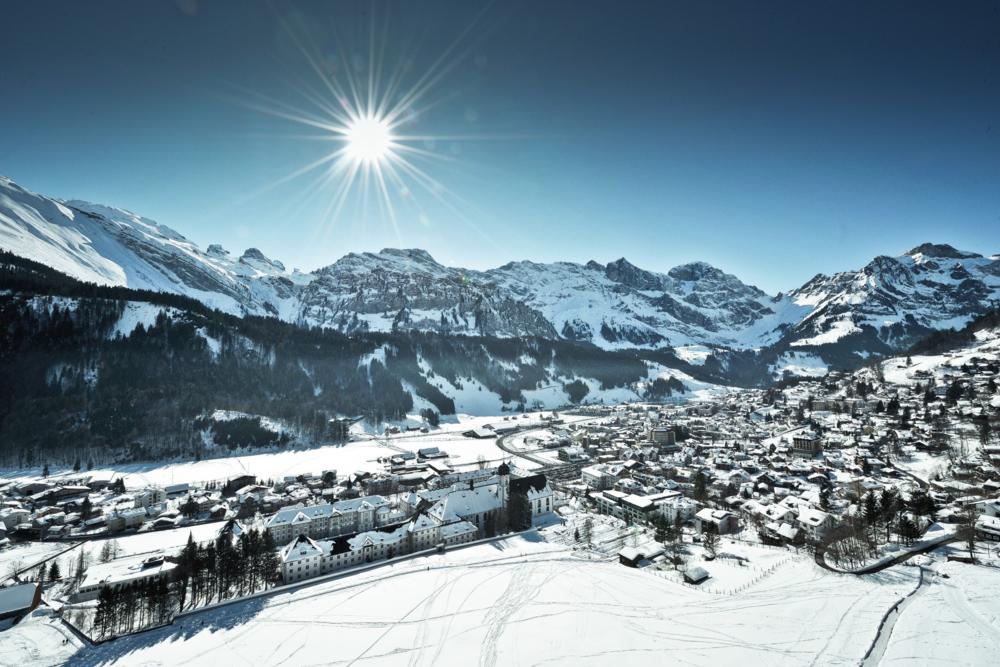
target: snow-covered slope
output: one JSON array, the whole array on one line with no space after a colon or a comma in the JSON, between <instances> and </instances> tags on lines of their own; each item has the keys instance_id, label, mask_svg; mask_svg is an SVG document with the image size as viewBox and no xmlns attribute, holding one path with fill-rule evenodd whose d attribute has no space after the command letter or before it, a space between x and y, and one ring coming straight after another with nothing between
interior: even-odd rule
<instances>
[{"instance_id":1,"label":"snow-covered slope","mask_svg":"<svg viewBox=\"0 0 1000 667\"><path fill-rule=\"evenodd\" d=\"M748 330L768 335L782 322L783 313L772 309L776 302L763 292L705 263L694 263L678 266L663 274L643 271L623 258L604 266L592 261L585 265L566 263L540 264L525 261L511 263L487 272L488 276L527 304L539 310L564 338L591 342L608 349L673 346L694 344L741 345Z\"/></svg>"},{"instance_id":2,"label":"snow-covered slope","mask_svg":"<svg viewBox=\"0 0 1000 667\"><path fill-rule=\"evenodd\" d=\"M787 298L796 305L810 308L810 312L791 332L792 346L820 346L833 344L853 334L871 333L889 349L899 351L933 330L960 328L975 317L1000 306L1000 258L959 251L947 244L922 244L899 257L878 256L861 270L838 273L832 276L819 275L789 294Z\"/></svg>"},{"instance_id":3,"label":"snow-covered slope","mask_svg":"<svg viewBox=\"0 0 1000 667\"><path fill-rule=\"evenodd\" d=\"M78 201L61 201L28 192L8 179L0 178L0 247L83 280L182 294L233 314L271 315L287 321L351 332L410 330L514 337L527 335L590 342L606 349L703 346L742 349L777 345L807 356L817 353L840 364L848 353L862 359L871 354L901 350L931 330L959 326L1000 304L1000 259L958 251L947 245L924 244L897 258L879 256L861 270L816 277L791 292L773 297L708 264L697 262L678 266L665 273L648 272L622 259L606 264L513 262L485 272L441 266L426 251L386 249L378 253L352 253L310 274L291 271L252 247L237 258L215 244L204 251L173 230L127 211Z\"/></svg>"},{"instance_id":4,"label":"snow-covered slope","mask_svg":"<svg viewBox=\"0 0 1000 667\"><path fill-rule=\"evenodd\" d=\"M282 306L294 296L294 285L308 282L309 277L286 272L281 264L267 260L259 251L251 249L237 259L215 245L204 251L172 229L127 211L78 201L60 201L29 192L8 179L0 176L0 247L21 256L40 262L78 279L103 285L115 285L187 295L226 312L282 315Z\"/></svg>"}]
</instances>

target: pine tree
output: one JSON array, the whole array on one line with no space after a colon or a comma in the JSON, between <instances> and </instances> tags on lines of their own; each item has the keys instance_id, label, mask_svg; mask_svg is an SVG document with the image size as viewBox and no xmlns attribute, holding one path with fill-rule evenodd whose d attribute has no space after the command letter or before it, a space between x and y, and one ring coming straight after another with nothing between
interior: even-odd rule
<instances>
[{"instance_id":1,"label":"pine tree","mask_svg":"<svg viewBox=\"0 0 1000 667\"><path fill-rule=\"evenodd\" d=\"M62 577L60 568L57 560L53 560L49 572L48 577L49 581L54 582L60 580Z\"/></svg>"}]
</instances>

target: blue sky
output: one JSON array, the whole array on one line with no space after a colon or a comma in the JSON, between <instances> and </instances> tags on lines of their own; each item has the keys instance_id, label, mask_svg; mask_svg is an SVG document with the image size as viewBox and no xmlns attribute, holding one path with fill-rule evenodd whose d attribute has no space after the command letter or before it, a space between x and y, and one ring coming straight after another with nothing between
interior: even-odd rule
<instances>
[{"instance_id":1,"label":"blue sky","mask_svg":"<svg viewBox=\"0 0 1000 667\"><path fill-rule=\"evenodd\" d=\"M985 253L1000 252L1000 4L994 2L931 3L671 2L498 2L486 8L473 2L40 2L6 6L0 30L0 172L41 193L121 206L168 224L203 246L216 242L237 253L249 246L306 271L329 263L345 253L394 246L426 248L441 262L483 269L517 259L607 262L623 256L641 267L664 271L683 261L706 260L771 292L793 288L817 273L858 267L877 254L897 254L927 239ZM420 145L438 157L419 164L446 192L443 205L412 182L410 199L394 191L396 220L353 199L333 221L324 213L337 185L330 181L309 192L309 176L262 189L331 151L331 143L301 138L316 131L250 107L256 94L316 113L304 90L323 90L297 44L308 43L327 63L347 62L355 72L367 71L372 18L387 68L400 67L406 84L415 83L454 42L445 74L428 92L404 131L448 138Z\"/></svg>"}]
</instances>

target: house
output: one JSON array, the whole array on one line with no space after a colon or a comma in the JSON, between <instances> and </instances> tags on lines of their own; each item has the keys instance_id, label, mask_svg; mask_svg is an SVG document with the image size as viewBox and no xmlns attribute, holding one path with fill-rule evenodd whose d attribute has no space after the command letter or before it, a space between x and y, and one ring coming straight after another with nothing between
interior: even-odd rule
<instances>
[{"instance_id":1,"label":"house","mask_svg":"<svg viewBox=\"0 0 1000 667\"><path fill-rule=\"evenodd\" d=\"M708 579L710 575L704 568L700 567L688 568L684 573L684 578L686 583L697 585Z\"/></svg>"},{"instance_id":2,"label":"house","mask_svg":"<svg viewBox=\"0 0 1000 667\"><path fill-rule=\"evenodd\" d=\"M11 619L15 623L36 608L41 603L41 585L37 583L25 583L0 589L0 621L5 621Z\"/></svg>"},{"instance_id":3,"label":"house","mask_svg":"<svg viewBox=\"0 0 1000 667\"><path fill-rule=\"evenodd\" d=\"M583 449L578 446L571 446L567 447L562 447L557 450L557 455L560 460L570 462L576 462L588 460L589 457L585 454Z\"/></svg>"},{"instance_id":4,"label":"house","mask_svg":"<svg viewBox=\"0 0 1000 667\"><path fill-rule=\"evenodd\" d=\"M729 534L737 531L739 527L738 517L735 514L727 510L720 510L708 508L704 508L695 514L695 526L698 532L702 533L708 530L720 535Z\"/></svg>"},{"instance_id":5,"label":"house","mask_svg":"<svg viewBox=\"0 0 1000 667\"><path fill-rule=\"evenodd\" d=\"M644 545L636 547L628 546L621 549L618 553L620 563L629 567L638 567L642 561L650 561L659 556L663 555L663 547L655 543L648 543Z\"/></svg>"},{"instance_id":6,"label":"house","mask_svg":"<svg viewBox=\"0 0 1000 667\"><path fill-rule=\"evenodd\" d=\"M584 483L589 487L596 490L602 490L611 489L617 480L617 476L607 464L598 464L585 467L581 470L581 476Z\"/></svg>"},{"instance_id":7,"label":"house","mask_svg":"<svg viewBox=\"0 0 1000 667\"><path fill-rule=\"evenodd\" d=\"M437 447L419 448L417 454L420 459L446 458L448 456L446 452L442 451Z\"/></svg>"},{"instance_id":8,"label":"house","mask_svg":"<svg viewBox=\"0 0 1000 667\"><path fill-rule=\"evenodd\" d=\"M825 537L829 530L833 528L835 524L833 517L829 514L820 510L807 507L801 507L798 509L797 520L798 526L803 532L806 539L812 542L819 542Z\"/></svg>"},{"instance_id":9,"label":"house","mask_svg":"<svg viewBox=\"0 0 1000 667\"><path fill-rule=\"evenodd\" d=\"M977 519L975 525L975 530L976 536L983 540L994 541L1000 541L1000 517L985 515L980 515Z\"/></svg>"},{"instance_id":10,"label":"house","mask_svg":"<svg viewBox=\"0 0 1000 667\"><path fill-rule=\"evenodd\" d=\"M141 508L134 508L114 512L106 516L106 523L108 532L118 532L139 527L146 520L147 514L145 509Z\"/></svg>"}]
</instances>

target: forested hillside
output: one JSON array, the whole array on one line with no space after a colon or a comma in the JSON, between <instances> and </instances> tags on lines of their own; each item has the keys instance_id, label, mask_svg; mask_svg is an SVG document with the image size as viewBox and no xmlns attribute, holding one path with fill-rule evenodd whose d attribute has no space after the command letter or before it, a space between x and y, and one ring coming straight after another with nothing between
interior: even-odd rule
<instances>
[{"instance_id":1,"label":"forested hillside","mask_svg":"<svg viewBox=\"0 0 1000 667\"><path fill-rule=\"evenodd\" d=\"M216 411L261 415L284 425L300 438L329 442L343 435L341 428L329 425L332 418L359 416L374 424L418 411L453 414L456 402L445 391L471 384L498 395L508 410L525 409L525 392L556 384L564 388L567 402L588 399L588 385L602 389L630 387L660 399L685 388L677 380L650 382L648 364L631 354L605 352L591 345L531 338L507 339L408 333L345 335L335 331L300 327L271 318L241 318L211 310L185 297L80 283L36 263L0 254L0 284L5 293L0 305L0 456L5 465L29 466L52 460L65 463L174 457L197 458L213 446L285 446L288 438L205 436L206 418Z\"/></svg>"}]
</instances>

